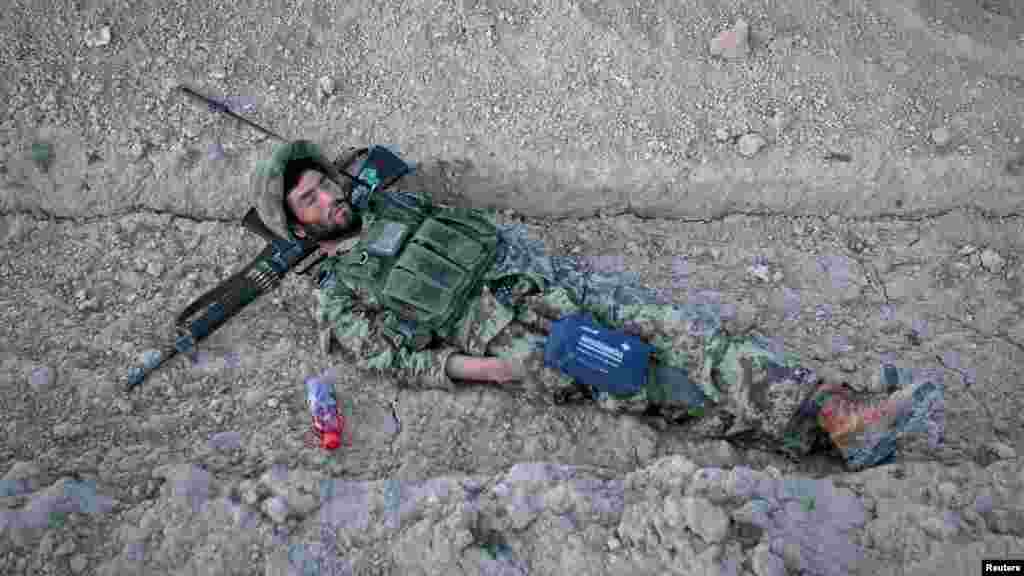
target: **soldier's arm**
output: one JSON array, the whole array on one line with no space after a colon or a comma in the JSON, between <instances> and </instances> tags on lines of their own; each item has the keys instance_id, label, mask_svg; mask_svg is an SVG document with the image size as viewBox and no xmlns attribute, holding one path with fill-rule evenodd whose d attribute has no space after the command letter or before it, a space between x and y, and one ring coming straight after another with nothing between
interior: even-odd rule
<instances>
[{"instance_id":1,"label":"soldier's arm","mask_svg":"<svg viewBox=\"0 0 1024 576\"><path fill-rule=\"evenodd\" d=\"M427 388L454 389L457 380L495 382L506 382L521 377L519 367L499 359L467 356L454 346L446 346L418 351L396 350L379 331L367 314L357 308L354 296L344 285L332 284L321 289L318 294L319 303L318 324L327 325L344 353L361 369L374 371L414 387Z\"/></svg>"}]
</instances>

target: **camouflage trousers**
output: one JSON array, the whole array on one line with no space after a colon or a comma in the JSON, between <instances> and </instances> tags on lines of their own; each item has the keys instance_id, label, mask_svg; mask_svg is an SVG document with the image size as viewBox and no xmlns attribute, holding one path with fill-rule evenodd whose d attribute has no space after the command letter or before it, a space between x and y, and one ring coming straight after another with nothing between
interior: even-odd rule
<instances>
[{"instance_id":1,"label":"camouflage trousers","mask_svg":"<svg viewBox=\"0 0 1024 576\"><path fill-rule=\"evenodd\" d=\"M527 394L556 402L591 398L600 408L613 413L658 414L673 422L700 419L695 425L701 435L717 435L747 431L781 441L788 436L792 445L796 430L800 430L802 451L806 452L815 440L816 425L798 421L799 408L813 393L818 380L813 372L798 365L795 359L771 347L767 339L754 336L730 337L723 328L720 310L710 303L666 304L616 298L591 289L583 299L567 286L557 284L518 291L528 293L509 303L515 318L487 344L487 355L519 360L525 366L527 375L522 385ZM655 362L682 370L707 398L709 409L694 414L691 406L666 400L680 396L651 374L639 392L625 396L595 393L558 370L544 365L544 350L547 340L546 327L549 322L581 310L589 312L605 326L638 336L655 347Z\"/></svg>"}]
</instances>

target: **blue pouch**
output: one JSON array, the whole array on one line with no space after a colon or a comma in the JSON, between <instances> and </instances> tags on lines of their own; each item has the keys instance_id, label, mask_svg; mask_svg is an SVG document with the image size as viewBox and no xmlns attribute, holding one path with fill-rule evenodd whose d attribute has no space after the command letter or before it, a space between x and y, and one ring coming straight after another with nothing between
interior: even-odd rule
<instances>
[{"instance_id":1,"label":"blue pouch","mask_svg":"<svg viewBox=\"0 0 1024 576\"><path fill-rule=\"evenodd\" d=\"M581 383L613 396L627 396L639 392L647 382L649 361L654 348L636 337L601 327L589 314L581 313L567 316L552 323L545 348L544 359L545 366L557 369Z\"/></svg>"}]
</instances>

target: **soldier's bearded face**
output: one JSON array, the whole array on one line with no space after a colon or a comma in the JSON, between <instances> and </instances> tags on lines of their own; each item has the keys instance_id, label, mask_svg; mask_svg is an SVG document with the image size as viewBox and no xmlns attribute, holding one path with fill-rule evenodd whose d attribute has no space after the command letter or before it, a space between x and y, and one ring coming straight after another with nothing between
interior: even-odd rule
<instances>
[{"instance_id":1,"label":"soldier's bearded face","mask_svg":"<svg viewBox=\"0 0 1024 576\"><path fill-rule=\"evenodd\" d=\"M308 170L302 174L297 186L288 194L288 201L294 214L301 225L295 233L300 237L307 237L316 241L328 241L342 238L351 233L358 224L353 211L341 187L335 182L317 170Z\"/></svg>"}]
</instances>

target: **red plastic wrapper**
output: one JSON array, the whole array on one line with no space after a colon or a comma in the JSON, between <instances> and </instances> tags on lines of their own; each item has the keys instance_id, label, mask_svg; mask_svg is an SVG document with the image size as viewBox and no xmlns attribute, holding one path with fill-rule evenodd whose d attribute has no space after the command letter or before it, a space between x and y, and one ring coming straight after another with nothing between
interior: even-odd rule
<instances>
[{"instance_id":1,"label":"red plastic wrapper","mask_svg":"<svg viewBox=\"0 0 1024 576\"><path fill-rule=\"evenodd\" d=\"M312 417L313 433L320 447L327 450L334 450L340 447L345 429L345 419L339 412L334 387L335 379L333 373L329 371L320 376L308 378L305 382L307 403ZM351 431L348 444L351 445Z\"/></svg>"}]
</instances>

